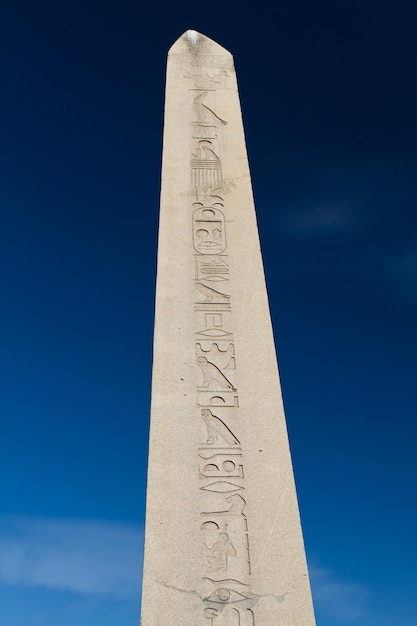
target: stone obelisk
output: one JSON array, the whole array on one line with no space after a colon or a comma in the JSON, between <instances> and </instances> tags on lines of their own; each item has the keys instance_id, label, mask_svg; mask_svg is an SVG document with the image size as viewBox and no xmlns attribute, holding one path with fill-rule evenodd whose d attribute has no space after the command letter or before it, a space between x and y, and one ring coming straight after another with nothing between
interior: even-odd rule
<instances>
[{"instance_id":1,"label":"stone obelisk","mask_svg":"<svg viewBox=\"0 0 417 626\"><path fill-rule=\"evenodd\" d=\"M315 624L280 387L233 60L229 52L199 32L186 31L169 50L167 73L153 365L151 423L141 626L311 626Z\"/></svg>"}]
</instances>

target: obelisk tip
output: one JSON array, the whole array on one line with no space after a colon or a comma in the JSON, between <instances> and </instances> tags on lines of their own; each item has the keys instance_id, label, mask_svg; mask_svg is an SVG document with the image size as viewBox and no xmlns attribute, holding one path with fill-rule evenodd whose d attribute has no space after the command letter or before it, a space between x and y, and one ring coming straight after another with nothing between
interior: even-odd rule
<instances>
[{"instance_id":1,"label":"obelisk tip","mask_svg":"<svg viewBox=\"0 0 417 626\"><path fill-rule=\"evenodd\" d=\"M185 37L192 45L196 45L201 37L200 33L192 29L190 29L185 32Z\"/></svg>"},{"instance_id":2,"label":"obelisk tip","mask_svg":"<svg viewBox=\"0 0 417 626\"><path fill-rule=\"evenodd\" d=\"M170 48L169 53L181 53L187 51L187 50L193 54L197 54L201 53L206 54L231 54L216 42L205 35L193 29L189 29L183 33Z\"/></svg>"}]
</instances>

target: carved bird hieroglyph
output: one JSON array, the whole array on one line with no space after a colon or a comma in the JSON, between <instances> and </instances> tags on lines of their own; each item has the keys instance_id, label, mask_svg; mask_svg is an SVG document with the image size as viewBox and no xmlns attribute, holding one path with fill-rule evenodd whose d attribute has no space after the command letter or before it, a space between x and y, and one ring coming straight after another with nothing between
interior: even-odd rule
<instances>
[{"instance_id":1,"label":"carved bird hieroglyph","mask_svg":"<svg viewBox=\"0 0 417 626\"><path fill-rule=\"evenodd\" d=\"M210 445L217 441L220 436L226 443L234 445L239 445L239 441L232 432L221 419L213 415L210 409L201 409L201 415L206 424L207 432L207 439L206 443Z\"/></svg>"},{"instance_id":2,"label":"carved bird hieroglyph","mask_svg":"<svg viewBox=\"0 0 417 626\"><path fill-rule=\"evenodd\" d=\"M203 377L203 387L208 389L212 382L217 383L220 387L234 391L236 391L236 389L228 379L224 375L213 363L209 362L205 356L198 356L196 360L202 371Z\"/></svg>"},{"instance_id":3,"label":"carved bird hieroglyph","mask_svg":"<svg viewBox=\"0 0 417 626\"><path fill-rule=\"evenodd\" d=\"M216 303L227 303L230 299L230 295L225 294L206 286L203 284L198 282L194 284L199 292L204 295L206 303L210 303L214 301Z\"/></svg>"},{"instance_id":4,"label":"carved bird hieroglyph","mask_svg":"<svg viewBox=\"0 0 417 626\"><path fill-rule=\"evenodd\" d=\"M204 103L204 101L208 95L208 91L205 91L194 98L193 106L198 122L213 122L213 119L216 119L222 123L222 124L227 125L227 121L224 120L216 113Z\"/></svg>"}]
</instances>

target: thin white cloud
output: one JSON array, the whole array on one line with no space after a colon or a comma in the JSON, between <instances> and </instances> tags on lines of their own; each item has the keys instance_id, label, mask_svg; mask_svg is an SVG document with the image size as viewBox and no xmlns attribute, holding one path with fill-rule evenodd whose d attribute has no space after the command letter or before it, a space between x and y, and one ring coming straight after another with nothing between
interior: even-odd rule
<instances>
[{"instance_id":1,"label":"thin white cloud","mask_svg":"<svg viewBox=\"0 0 417 626\"><path fill-rule=\"evenodd\" d=\"M114 522L37 519L17 517L0 517L0 584L26 586L69 591L89 596L106 595L116 597L139 598L140 592L141 563L143 536L143 530L140 526ZM330 571L319 567L311 567L310 572L313 595L317 610L331 618L346 622L353 622L363 616L368 593L364 587L341 580Z\"/></svg>"},{"instance_id":2,"label":"thin white cloud","mask_svg":"<svg viewBox=\"0 0 417 626\"><path fill-rule=\"evenodd\" d=\"M39 586L52 589L67 590L83 594L106 594L121 596L139 595L140 585L143 532L139 526L114 522L36 519L15 517L0 517L0 583L12 585Z\"/></svg>"},{"instance_id":3,"label":"thin white cloud","mask_svg":"<svg viewBox=\"0 0 417 626\"><path fill-rule=\"evenodd\" d=\"M293 232L301 234L313 234L325 232L332 232L343 231L350 228L354 222L352 212L349 206L338 204L329 204L327 205L322 205L305 209L294 209L287 212L285 221L288 228Z\"/></svg>"},{"instance_id":4,"label":"thin white cloud","mask_svg":"<svg viewBox=\"0 0 417 626\"><path fill-rule=\"evenodd\" d=\"M343 581L331 571L320 567L311 567L309 570L313 596L317 612L322 612L324 616L340 621L350 622L354 622L364 616L369 593L367 589L359 584Z\"/></svg>"}]
</instances>

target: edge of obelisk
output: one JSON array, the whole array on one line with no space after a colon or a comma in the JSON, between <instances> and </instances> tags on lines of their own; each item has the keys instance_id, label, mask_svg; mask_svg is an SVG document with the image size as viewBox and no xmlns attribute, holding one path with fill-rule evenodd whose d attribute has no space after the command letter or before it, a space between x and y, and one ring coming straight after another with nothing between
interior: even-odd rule
<instances>
[{"instance_id":1,"label":"edge of obelisk","mask_svg":"<svg viewBox=\"0 0 417 626\"><path fill-rule=\"evenodd\" d=\"M168 52L168 54L190 51L195 54L201 53L210 54L230 55L232 57L231 53L225 48L207 36L193 29L188 29L173 43Z\"/></svg>"}]
</instances>

